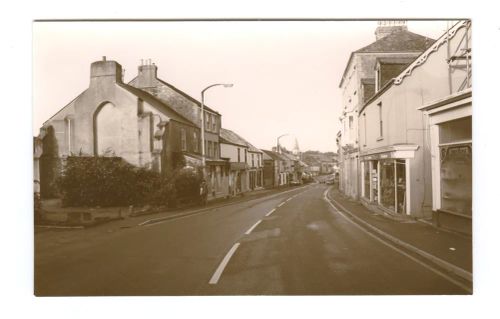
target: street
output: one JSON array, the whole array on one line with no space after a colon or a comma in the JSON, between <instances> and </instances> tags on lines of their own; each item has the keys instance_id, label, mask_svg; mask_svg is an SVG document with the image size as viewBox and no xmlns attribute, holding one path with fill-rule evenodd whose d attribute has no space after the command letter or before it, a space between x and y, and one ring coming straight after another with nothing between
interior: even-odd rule
<instances>
[{"instance_id":1,"label":"street","mask_svg":"<svg viewBox=\"0 0 500 319\"><path fill-rule=\"evenodd\" d=\"M35 295L41 296L196 295L327 295L432 294L467 294L467 291L438 273L376 239L349 221L325 200L324 195L329 186L322 184L311 184L278 194L234 204L175 219L116 227L104 225L89 229L43 232L35 235Z\"/></svg>"}]
</instances>

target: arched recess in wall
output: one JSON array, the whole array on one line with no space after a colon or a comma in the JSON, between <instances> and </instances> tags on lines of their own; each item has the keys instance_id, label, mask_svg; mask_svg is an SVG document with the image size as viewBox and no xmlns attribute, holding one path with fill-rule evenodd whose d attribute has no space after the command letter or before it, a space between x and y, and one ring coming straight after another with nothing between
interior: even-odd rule
<instances>
[{"instance_id":1,"label":"arched recess in wall","mask_svg":"<svg viewBox=\"0 0 500 319\"><path fill-rule=\"evenodd\" d=\"M111 102L103 102L96 110L94 114L94 154L101 156L120 156L122 151L123 125L123 115L119 108Z\"/></svg>"}]
</instances>

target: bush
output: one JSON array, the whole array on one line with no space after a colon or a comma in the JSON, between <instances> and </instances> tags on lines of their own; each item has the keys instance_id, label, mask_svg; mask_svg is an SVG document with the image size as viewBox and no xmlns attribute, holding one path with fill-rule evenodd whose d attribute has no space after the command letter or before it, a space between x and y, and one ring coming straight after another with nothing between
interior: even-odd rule
<instances>
[{"instance_id":1,"label":"bush","mask_svg":"<svg viewBox=\"0 0 500 319\"><path fill-rule=\"evenodd\" d=\"M201 175L193 169L186 168L182 169L175 170L171 179L176 191L177 198L181 200L186 200L193 199L199 197L200 184L202 180Z\"/></svg>"},{"instance_id":2,"label":"bush","mask_svg":"<svg viewBox=\"0 0 500 319\"><path fill-rule=\"evenodd\" d=\"M66 159L61 177L56 182L62 196L63 206L98 206L103 207L137 205L149 204L154 205L175 206L178 198L186 199L188 198L197 199L201 179L195 171L187 169L178 169L169 176L165 176L148 169L138 168L117 157L93 157L71 156Z\"/></svg>"}]
</instances>

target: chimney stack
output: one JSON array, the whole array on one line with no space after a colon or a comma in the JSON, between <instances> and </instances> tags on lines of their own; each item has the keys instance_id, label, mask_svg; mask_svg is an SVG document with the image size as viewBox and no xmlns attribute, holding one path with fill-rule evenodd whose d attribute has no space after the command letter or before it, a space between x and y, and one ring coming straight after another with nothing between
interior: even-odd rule
<instances>
[{"instance_id":1,"label":"chimney stack","mask_svg":"<svg viewBox=\"0 0 500 319\"><path fill-rule=\"evenodd\" d=\"M122 83L122 66L118 63L114 61L107 61L106 56L102 56L102 60L91 63L90 77L91 81L90 80L90 85L101 85L105 82L109 81Z\"/></svg>"},{"instance_id":2,"label":"chimney stack","mask_svg":"<svg viewBox=\"0 0 500 319\"><path fill-rule=\"evenodd\" d=\"M157 67L153 62L152 64L151 59L141 59L141 64L138 68L138 75L136 85L136 87L141 88L148 88L153 87L156 85L157 73ZM143 63L145 62L146 64Z\"/></svg>"},{"instance_id":3,"label":"chimney stack","mask_svg":"<svg viewBox=\"0 0 500 319\"><path fill-rule=\"evenodd\" d=\"M382 39L383 38L393 33L399 32L406 31L408 30L407 26L407 22L404 20L385 20L381 21L378 21L378 26L375 31L376 40Z\"/></svg>"}]
</instances>

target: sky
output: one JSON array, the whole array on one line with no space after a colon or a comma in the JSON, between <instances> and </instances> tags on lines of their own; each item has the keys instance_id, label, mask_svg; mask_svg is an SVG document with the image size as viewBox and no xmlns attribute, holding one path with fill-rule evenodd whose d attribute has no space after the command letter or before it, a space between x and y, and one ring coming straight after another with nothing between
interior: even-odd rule
<instances>
[{"instance_id":1,"label":"sky","mask_svg":"<svg viewBox=\"0 0 500 319\"><path fill-rule=\"evenodd\" d=\"M350 53L375 41L376 21L182 21L142 22L33 22L33 134L37 135L44 122L88 87L90 64L104 56L121 64L125 71L125 83L134 78L142 59L151 59L158 67L158 77L199 100L201 90L214 83L233 83L233 88L216 87L204 93L206 104L222 114L222 126L234 131L259 148L270 149L275 146L278 135L289 134L280 139L280 145L292 149L296 138L301 150L336 151L335 138L339 128L341 93L338 87ZM435 39L446 30L447 21L408 21L408 30Z\"/></svg>"}]
</instances>

